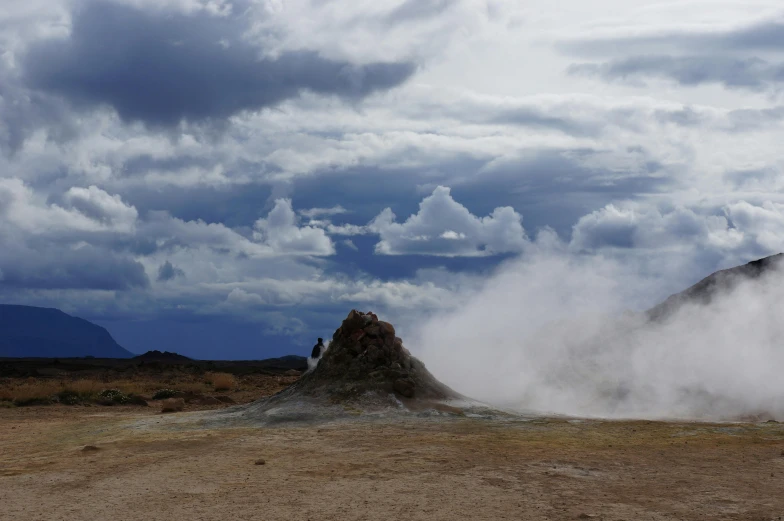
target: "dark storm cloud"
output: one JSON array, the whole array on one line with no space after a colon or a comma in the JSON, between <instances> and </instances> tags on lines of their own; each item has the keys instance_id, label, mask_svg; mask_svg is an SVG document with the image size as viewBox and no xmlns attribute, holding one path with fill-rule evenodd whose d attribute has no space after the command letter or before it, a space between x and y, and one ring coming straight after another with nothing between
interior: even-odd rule
<instances>
[{"instance_id":1,"label":"dark storm cloud","mask_svg":"<svg viewBox=\"0 0 784 521\"><path fill-rule=\"evenodd\" d=\"M728 115L731 130L737 132L756 130L772 124L776 124L784 120L784 107L779 106L775 107L760 109L739 109L731 111Z\"/></svg>"},{"instance_id":2,"label":"dark storm cloud","mask_svg":"<svg viewBox=\"0 0 784 521\"><path fill-rule=\"evenodd\" d=\"M184 276L184 271L174 266L170 261L166 261L164 264L159 267L157 281L166 281L171 280L179 276Z\"/></svg>"},{"instance_id":3,"label":"dark storm cloud","mask_svg":"<svg viewBox=\"0 0 784 521\"><path fill-rule=\"evenodd\" d=\"M780 172L774 168L763 168L759 169L741 170L727 172L723 175L724 179L736 189L747 189L762 185L767 185L773 187L780 176Z\"/></svg>"},{"instance_id":4,"label":"dark storm cloud","mask_svg":"<svg viewBox=\"0 0 784 521\"><path fill-rule=\"evenodd\" d=\"M292 187L297 207L333 206L339 204L352 210L350 214L335 216L332 223L365 225L388 206L401 220L418 212L419 204L439 184L451 187L454 200L465 205L475 215L489 215L497 207L510 206L523 215L523 226L532 235L540 228L547 226L554 228L564 237L568 237L575 222L585 214L616 200L631 200L672 189L676 183L676 175L654 160L645 149L627 150L627 156L635 165L614 169L601 165L613 162L613 157L597 149L542 151L526 154L523 158L496 163L464 155L459 155L432 168L423 176L421 167L385 169L363 167L334 172L323 172L315 177L295 181ZM361 252L371 249L378 239L374 236L357 236L352 239ZM362 256L346 250L338 254L358 258ZM375 274L375 267L363 262L363 268ZM374 262L388 262L381 255Z\"/></svg>"},{"instance_id":5,"label":"dark storm cloud","mask_svg":"<svg viewBox=\"0 0 784 521\"><path fill-rule=\"evenodd\" d=\"M250 226L258 219L264 217L271 208L269 203L272 187L267 184L254 183L250 184L211 186L163 186L154 190L150 190L143 186L136 186L125 189L122 194L124 200L138 209L141 216L146 217L149 212L165 211L173 217L187 221L202 220L208 222L218 222L232 228ZM306 207L299 200L297 195L297 208Z\"/></svg>"},{"instance_id":6,"label":"dark storm cloud","mask_svg":"<svg viewBox=\"0 0 784 521\"><path fill-rule=\"evenodd\" d=\"M0 282L0 286L6 289L60 289L123 290L149 287L149 281L142 265L135 261L103 249L88 245L76 249L48 245L36 249L20 246L7 248L0 255L0 266L5 277Z\"/></svg>"},{"instance_id":7,"label":"dark storm cloud","mask_svg":"<svg viewBox=\"0 0 784 521\"><path fill-rule=\"evenodd\" d=\"M161 158L154 158L147 154L142 154L127 159L117 171L118 177L130 177L142 175L151 171L172 172L179 172L192 168L210 168L219 164L218 158L210 159L186 155L181 155L173 157Z\"/></svg>"},{"instance_id":8,"label":"dark storm cloud","mask_svg":"<svg viewBox=\"0 0 784 521\"><path fill-rule=\"evenodd\" d=\"M709 83L718 83L728 88L741 88L758 91L774 87L784 81L784 65L769 62L760 58L735 58L727 56L691 56L641 55L600 63L574 64L568 68L568 72L573 75L595 76L607 81L627 81L636 82L650 78L668 79L685 86L693 86Z\"/></svg>"},{"instance_id":9,"label":"dark storm cloud","mask_svg":"<svg viewBox=\"0 0 784 521\"><path fill-rule=\"evenodd\" d=\"M470 123L507 125L557 131L570 135L581 137L595 137L600 135L606 130L607 124L606 115L601 119L592 119L570 114L559 116L558 111L562 111L562 107L547 108L535 103L529 103L525 105L507 106L467 99L448 102L429 102L411 106L409 114L413 117L425 120L441 117L457 120L462 124Z\"/></svg>"},{"instance_id":10,"label":"dark storm cloud","mask_svg":"<svg viewBox=\"0 0 784 521\"><path fill-rule=\"evenodd\" d=\"M246 27L244 20L236 16L216 17L201 13L188 15L173 13L160 15L109 2L89 1L74 13L71 35L66 39L54 39L35 44L23 58L24 79L30 87L61 96L78 106L110 105L125 121L139 121L158 126L174 126L182 120L195 121L221 120L244 110L258 110L297 96L304 90L358 100L376 91L398 86L413 74L415 67L412 63L376 63L360 65L326 59L311 51L285 52L275 59L260 57L260 50L239 38Z\"/></svg>"},{"instance_id":11,"label":"dark storm cloud","mask_svg":"<svg viewBox=\"0 0 784 521\"><path fill-rule=\"evenodd\" d=\"M645 35L573 39L556 45L562 52L576 56L606 56L606 62L573 64L567 71L572 74L598 77L605 81L625 81L642 86L645 79L664 78L685 86L693 86L711 83L722 85L727 88L760 91L778 89L784 80L784 62L780 59L784 49L784 23L778 20L763 22L727 30L709 31L671 31Z\"/></svg>"},{"instance_id":12,"label":"dark storm cloud","mask_svg":"<svg viewBox=\"0 0 784 521\"><path fill-rule=\"evenodd\" d=\"M499 206L512 206L523 215L523 225L532 236L541 227L552 227L563 237L568 237L575 222L583 215L616 200L633 200L649 194L662 192L672 188L675 183L673 176L664 166L649 158L644 150L630 151L631 155L636 157L637 165L616 170L602 165L602 151L587 149L575 150L542 151L523 158L491 166L479 175L471 176L451 185L454 198L467 204L476 215L484 215Z\"/></svg>"},{"instance_id":13,"label":"dark storm cloud","mask_svg":"<svg viewBox=\"0 0 784 521\"><path fill-rule=\"evenodd\" d=\"M387 14L385 20L388 24L394 25L420 19L431 18L440 15L451 7L457 3L453 0L408 0Z\"/></svg>"},{"instance_id":14,"label":"dark storm cloud","mask_svg":"<svg viewBox=\"0 0 784 521\"><path fill-rule=\"evenodd\" d=\"M683 109L675 110L657 110L654 114L654 116L658 122L664 124L669 123L685 127L693 127L702 125L707 120L706 116L690 107L684 107Z\"/></svg>"},{"instance_id":15,"label":"dark storm cloud","mask_svg":"<svg viewBox=\"0 0 784 521\"><path fill-rule=\"evenodd\" d=\"M722 121L718 128L734 133L761 130L784 121L784 107L776 106L771 108L753 109L738 109L727 112L726 117L726 122ZM672 124L684 127L698 127L711 125L711 114L704 111L697 110L691 107L686 107L676 110L655 110L654 117L661 124ZM717 128L715 122L712 128Z\"/></svg>"},{"instance_id":16,"label":"dark storm cloud","mask_svg":"<svg viewBox=\"0 0 784 521\"><path fill-rule=\"evenodd\" d=\"M603 131L603 126L597 123L582 122L576 119L548 115L545 111L529 108L520 108L502 112L488 119L487 122L501 124L515 125L519 126L557 130L566 134L575 136L588 137L598 136Z\"/></svg>"},{"instance_id":17,"label":"dark storm cloud","mask_svg":"<svg viewBox=\"0 0 784 521\"><path fill-rule=\"evenodd\" d=\"M770 20L754 24L727 30L690 32L684 31L668 31L655 34L627 36L577 38L559 43L556 48L568 54L580 56L604 56L622 54L667 54L679 51L688 51L694 53L722 54L735 51L752 52L768 52L784 51L784 22Z\"/></svg>"},{"instance_id":18,"label":"dark storm cloud","mask_svg":"<svg viewBox=\"0 0 784 521\"><path fill-rule=\"evenodd\" d=\"M35 92L30 92L18 83L18 79L0 65L0 151L10 156L19 149L30 134L37 128L44 126L48 126L48 139L57 142L63 142L77 134L77 130L71 122L64 104L60 101Z\"/></svg>"},{"instance_id":19,"label":"dark storm cloud","mask_svg":"<svg viewBox=\"0 0 784 521\"><path fill-rule=\"evenodd\" d=\"M331 207L339 205L351 209L351 213L335 216L331 221L336 223L366 224L385 208L390 207L398 215L409 215L417 212L419 202L439 184L452 185L455 180L473 175L488 161L473 157L469 154L456 153L452 158L444 160L431 167L424 174L422 167L405 167L385 168L374 166L355 167L333 171L320 171L317 176L296 178L291 186L291 192L296 195L294 201L298 208Z\"/></svg>"},{"instance_id":20,"label":"dark storm cloud","mask_svg":"<svg viewBox=\"0 0 784 521\"><path fill-rule=\"evenodd\" d=\"M767 21L718 35L714 38L716 43L730 49L735 48L755 50L780 50L784 51L784 24L780 21ZM708 37L707 42L711 42Z\"/></svg>"}]
</instances>

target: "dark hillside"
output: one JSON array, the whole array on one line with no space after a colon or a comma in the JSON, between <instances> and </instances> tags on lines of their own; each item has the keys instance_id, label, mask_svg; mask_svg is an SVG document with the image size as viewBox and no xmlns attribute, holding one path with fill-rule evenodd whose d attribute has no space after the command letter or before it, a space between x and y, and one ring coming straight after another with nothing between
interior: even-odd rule
<instances>
[{"instance_id":1,"label":"dark hillside","mask_svg":"<svg viewBox=\"0 0 784 521\"><path fill-rule=\"evenodd\" d=\"M57 309L15 305L0 305L0 357L43 357L47 358L66 357L129 358L135 355L118 345L106 329L83 319L71 316Z\"/></svg>"}]
</instances>

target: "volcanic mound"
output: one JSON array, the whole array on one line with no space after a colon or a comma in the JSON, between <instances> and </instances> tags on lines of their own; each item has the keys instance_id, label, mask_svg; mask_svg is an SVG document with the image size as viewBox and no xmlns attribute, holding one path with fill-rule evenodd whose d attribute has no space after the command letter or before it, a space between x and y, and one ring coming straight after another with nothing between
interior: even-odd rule
<instances>
[{"instance_id":1,"label":"volcanic mound","mask_svg":"<svg viewBox=\"0 0 784 521\"><path fill-rule=\"evenodd\" d=\"M470 406L472 412L486 409L484 405L466 398L439 381L429 372L421 361L411 355L395 332L395 328L388 322L380 321L373 312L363 313L353 309L334 334L331 342L315 368L305 373L297 382L274 396L257 401L238 412L238 416L263 422L329 420L344 416L355 416L364 414L409 413L465 414Z\"/></svg>"},{"instance_id":2,"label":"volcanic mound","mask_svg":"<svg viewBox=\"0 0 784 521\"><path fill-rule=\"evenodd\" d=\"M328 395L340 399L349 399L371 392L376 393L393 394L402 399L427 399L441 400L461 398L459 394L437 380L426 368L423 363L411 355L400 338L395 336L395 329L389 322L380 321L373 312L363 313L353 310L334 333L332 341L315 369L305 374L294 386L297 392L308 395Z\"/></svg>"}]
</instances>

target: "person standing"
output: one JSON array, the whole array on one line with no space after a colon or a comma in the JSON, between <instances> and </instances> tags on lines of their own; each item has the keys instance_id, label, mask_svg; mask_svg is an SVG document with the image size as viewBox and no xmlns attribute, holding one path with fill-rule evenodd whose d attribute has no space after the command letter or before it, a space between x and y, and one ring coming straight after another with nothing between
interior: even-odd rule
<instances>
[{"instance_id":1,"label":"person standing","mask_svg":"<svg viewBox=\"0 0 784 521\"><path fill-rule=\"evenodd\" d=\"M314 346L312 351L311 358L316 359L320 357L324 350L323 338L318 338L318 343Z\"/></svg>"}]
</instances>

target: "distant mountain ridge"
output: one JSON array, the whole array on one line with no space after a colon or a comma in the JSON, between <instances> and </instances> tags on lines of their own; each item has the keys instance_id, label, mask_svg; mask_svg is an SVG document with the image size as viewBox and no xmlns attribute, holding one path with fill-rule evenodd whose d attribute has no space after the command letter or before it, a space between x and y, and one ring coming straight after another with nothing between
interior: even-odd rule
<instances>
[{"instance_id":1,"label":"distant mountain ridge","mask_svg":"<svg viewBox=\"0 0 784 521\"><path fill-rule=\"evenodd\" d=\"M732 290L741 280L755 279L770 271L780 267L784 258L784 254L780 253L750 262L746 264L715 272L683 291L670 296L664 301L646 312L649 318L655 321L664 320L673 314L683 305L689 303L710 304L712 300L719 292Z\"/></svg>"},{"instance_id":2,"label":"distant mountain ridge","mask_svg":"<svg viewBox=\"0 0 784 521\"><path fill-rule=\"evenodd\" d=\"M151 350L134 357L135 360L146 361L184 362L190 362L192 359L183 355L174 352L154 350Z\"/></svg>"},{"instance_id":3,"label":"distant mountain ridge","mask_svg":"<svg viewBox=\"0 0 784 521\"><path fill-rule=\"evenodd\" d=\"M131 358L135 355L118 344L106 329L83 319L71 316L58 309L29 306L0 304L0 357L33 357L58 358L92 356L98 358Z\"/></svg>"}]
</instances>

